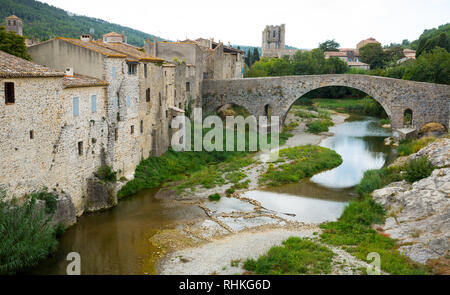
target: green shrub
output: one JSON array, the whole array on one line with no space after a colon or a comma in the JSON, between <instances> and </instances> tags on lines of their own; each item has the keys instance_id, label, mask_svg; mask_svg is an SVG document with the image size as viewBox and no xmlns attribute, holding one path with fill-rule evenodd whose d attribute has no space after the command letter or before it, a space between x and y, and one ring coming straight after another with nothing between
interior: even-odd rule
<instances>
[{"instance_id":1,"label":"green shrub","mask_svg":"<svg viewBox=\"0 0 450 295\"><path fill-rule=\"evenodd\" d=\"M276 186L289 183L296 183L305 178L310 177L317 173L327 169L331 169L339 166L342 162L341 156L335 152L329 149L317 146L299 146L281 150L279 154L280 158L290 161L288 163L279 165L278 167L274 167L274 165L269 165L268 170L264 174L260 176L259 183L266 184L272 186Z\"/></svg>"},{"instance_id":2,"label":"green shrub","mask_svg":"<svg viewBox=\"0 0 450 295\"><path fill-rule=\"evenodd\" d=\"M381 118L380 123L381 126L391 124L390 120L388 119L382 119Z\"/></svg>"},{"instance_id":3,"label":"green shrub","mask_svg":"<svg viewBox=\"0 0 450 295\"><path fill-rule=\"evenodd\" d=\"M295 113L296 116L302 118L317 118L317 115L314 114L310 112L303 110L297 110Z\"/></svg>"},{"instance_id":4,"label":"green shrub","mask_svg":"<svg viewBox=\"0 0 450 295\"><path fill-rule=\"evenodd\" d=\"M10 202L5 200L5 193L0 192L0 270L0 274L12 274L27 270L34 266L40 261L56 250L58 243L55 229L50 222L52 216L47 214L44 208L40 209L36 206L36 196L26 198L25 202L21 204L17 202Z\"/></svg>"},{"instance_id":5,"label":"green shrub","mask_svg":"<svg viewBox=\"0 0 450 295\"><path fill-rule=\"evenodd\" d=\"M436 140L435 139L434 137L424 137L416 140L406 139L407 140L402 140L397 148L397 151L400 156L407 156L417 152L421 149L426 146L430 143Z\"/></svg>"},{"instance_id":6,"label":"green shrub","mask_svg":"<svg viewBox=\"0 0 450 295\"><path fill-rule=\"evenodd\" d=\"M306 124L308 132L316 134L323 132L327 132L329 129L329 127L334 125L334 124L331 120L323 119L321 120L319 120L311 121Z\"/></svg>"},{"instance_id":7,"label":"green shrub","mask_svg":"<svg viewBox=\"0 0 450 295\"><path fill-rule=\"evenodd\" d=\"M234 194L235 192L236 191L232 188L230 188L226 190L226 193L228 196Z\"/></svg>"},{"instance_id":8,"label":"green shrub","mask_svg":"<svg viewBox=\"0 0 450 295\"><path fill-rule=\"evenodd\" d=\"M435 168L429 159L426 156L415 159L411 159L406 166L405 171L406 171L405 176L405 180L406 180L411 183L412 183L427 177L431 175L432 172Z\"/></svg>"},{"instance_id":9,"label":"green shrub","mask_svg":"<svg viewBox=\"0 0 450 295\"><path fill-rule=\"evenodd\" d=\"M216 193L215 194L209 195L208 199L211 201L219 201L221 198L220 194Z\"/></svg>"},{"instance_id":10,"label":"green shrub","mask_svg":"<svg viewBox=\"0 0 450 295\"><path fill-rule=\"evenodd\" d=\"M116 182L117 180L117 173L113 171L111 167L107 166L101 166L96 173L96 176L100 179L109 182Z\"/></svg>"},{"instance_id":11,"label":"green shrub","mask_svg":"<svg viewBox=\"0 0 450 295\"><path fill-rule=\"evenodd\" d=\"M403 167L388 167L375 170L369 170L365 172L363 177L359 184L356 187L357 192L362 196L365 194L369 194L375 190L383 187L390 183L402 180L401 173Z\"/></svg>"},{"instance_id":12,"label":"green shrub","mask_svg":"<svg viewBox=\"0 0 450 295\"><path fill-rule=\"evenodd\" d=\"M45 201L46 211L47 214L52 214L56 212L57 206L57 195L52 193L48 192L48 188L45 188L41 191L37 191L30 194L25 197L30 198L36 198L34 199Z\"/></svg>"},{"instance_id":13,"label":"green shrub","mask_svg":"<svg viewBox=\"0 0 450 295\"><path fill-rule=\"evenodd\" d=\"M267 254L260 257L256 260L252 259L247 259L244 263L244 269L251 271L257 275L278 275L287 274L291 275L304 274L316 274L331 273L331 261L335 255L331 250L312 241L307 239L303 239L296 237L291 237L282 242L282 246L271 247Z\"/></svg>"}]
</instances>

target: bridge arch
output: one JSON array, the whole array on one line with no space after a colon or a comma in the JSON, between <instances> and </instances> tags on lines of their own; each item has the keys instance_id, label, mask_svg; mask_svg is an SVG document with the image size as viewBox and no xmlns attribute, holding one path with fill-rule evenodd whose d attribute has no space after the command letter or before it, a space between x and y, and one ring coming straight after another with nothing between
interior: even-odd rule
<instances>
[{"instance_id":1,"label":"bridge arch","mask_svg":"<svg viewBox=\"0 0 450 295\"><path fill-rule=\"evenodd\" d=\"M248 109L253 116L264 116L265 105L269 104L272 108L272 115L278 116L283 120L294 102L300 97L313 90L329 86L342 86L357 89L371 96L383 107L391 121L393 130L404 128L404 111L409 109L413 112L412 128L418 130L424 125L430 122L442 123L448 130L449 125L450 85L446 85L411 81L365 75L338 74L334 75L312 75L254 78L222 80L204 80L202 86L203 108L210 108L223 103L232 102Z\"/></svg>"},{"instance_id":2,"label":"bridge arch","mask_svg":"<svg viewBox=\"0 0 450 295\"><path fill-rule=\"evenodd\" d=\"M315 90L322 89L329 87L336 86L340 86L358 90L373 98L379 103L386 113L389 119L392 120L391 117L392 112L389 108L387 103L386 103L382 97L378 97L378 99L371 94L361 88L357 88L346 85L329 85L325 86L320 86L316 88L314 88L308 91L306 90L299 91L300 95L297 99L289 100L287 108L282 110L283 114L281 118L281 122L283 125L287 115L292 107L297 101L302 99L308 94Z\"/></svg>"}]
</instances>

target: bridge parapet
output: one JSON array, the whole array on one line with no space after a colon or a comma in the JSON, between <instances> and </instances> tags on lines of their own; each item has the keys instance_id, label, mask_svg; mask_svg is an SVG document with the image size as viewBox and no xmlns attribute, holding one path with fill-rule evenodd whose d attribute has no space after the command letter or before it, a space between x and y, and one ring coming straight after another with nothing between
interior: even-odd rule
<instances>
[{"instance_id":1,"label":"bridge parapet","mask_svg":"<svg viewBox=\"0 0 450 295\"><path fill-rule=\"evenodd\" d=\"M312 75L254 78L222 80L204 80L203 85L203 107L208 110L216 109L226 104L236 104L244 107L252 114L256 116L263 116L268 105L272 110L272 114L280 117L283 123L287 113L295 101L312 90L329 86L345 86L360 90L371 96L381 104L390 118L394 130L404 127L404 114L406 110L412 111L412 127L418 130L425 124L432 122L440 123L449 129L450 86L448 85L410 81L375 76L342 74L343 75Z\"/></svg>"}]
</instances>

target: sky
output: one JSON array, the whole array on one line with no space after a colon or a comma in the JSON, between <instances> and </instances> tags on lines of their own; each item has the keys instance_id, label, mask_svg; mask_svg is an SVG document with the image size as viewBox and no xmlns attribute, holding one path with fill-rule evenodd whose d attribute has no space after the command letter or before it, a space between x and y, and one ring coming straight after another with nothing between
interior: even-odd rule
<instances>
[{"instance_id":1,"label":"sky","mask_svg":"<svg viewBox=\"0 0 450 295\"><path fill-rule=\"evenodd\" d=\"M263 31L266 25L286 24L286 44L299 48L316 48L320 42L333 38L343 47L354 48L359 41L372 37L376 39L384 45L392 43L399 43L404 39L415 40L426 30L450 22L450 0L323 0L265 0L253 1L173 0L156 1L152 0L78 0L74 1L60 0L39 0L73 13L102 19L175 41L184 39L211 38L226 43L254 46L261 46Z\"/></svg>"}]
</instances>

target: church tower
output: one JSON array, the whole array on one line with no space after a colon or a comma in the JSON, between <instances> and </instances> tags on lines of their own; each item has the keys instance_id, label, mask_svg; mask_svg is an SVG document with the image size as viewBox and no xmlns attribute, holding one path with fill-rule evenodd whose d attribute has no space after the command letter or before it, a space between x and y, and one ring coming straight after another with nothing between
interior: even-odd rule
<instances>
[{"instance_id":1,"label":"church tower","mask_svg":"<svg viewBox=\"0 0 450 295\"><path fill-rule=\"evenodd\" d=\"M17 35L23 36L22 19L21 19L14 15L10 15L12 16L6 17L6 32L14 31Z\"/></svg>"},{"instance_id":2,"label":"church tower","mask_svg":"<svg viewBox=\"0 0 450 295\"><path fill-rule=\"evenodd\" d=\"M266 27L262 34L262 56L278 56L285 48L285 24L282 24L278 26L266 26Z\"/></svg>"}]
</instances>

